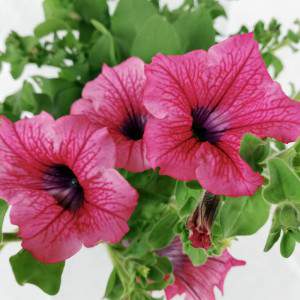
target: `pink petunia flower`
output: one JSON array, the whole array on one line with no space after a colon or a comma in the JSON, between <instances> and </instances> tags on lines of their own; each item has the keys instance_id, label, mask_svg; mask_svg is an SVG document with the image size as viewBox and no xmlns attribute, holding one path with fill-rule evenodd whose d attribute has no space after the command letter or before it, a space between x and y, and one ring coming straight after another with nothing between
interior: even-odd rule
<instances>
[{"instance_id":1,"label":"pink petunia flower","mask_svg":"<svg viewBox=\"0 0 300 300\"><path fill-rule=\"evenodd\" d=\"M65 260L79 251L82 246L91 247L102 241L113 243L118 242L128 230L127 221L131 215L137 203L137 193L118 172L113 169L115 162L115 147L112 139L106 129L100 129L83 116L68 116L55 121L48 113L42 113L38 116L13 123L4 117L0 118L0 197L5 199L12 207L10 215L12 223L19 226L19 235L22 239L22 246L43 262L51 263Z\"/></svg>"},{"instance_id":2,"label":"pink petunia flower","mask_svg":"<svg viewBox=\"0 0 300 300\"><path fill-rule=\"evenodd\" d=\"M232 257L226 249L220 257L210 257L205 264L197 267L193 266L188 256L182 253L182 245L180 240L177 236L174 240L171 245L159 252L160 256L165 256L169 258L173 266L173 270L175 281L172 285L168 286L165 291L167 300L171 299L177 295L185 295L185 300L215 300L214 291L214 287L217 287L223 294L223 287L225 278L227 274L232 267L245 265L245 261L238 260Z\"/></svg>"},{"instance_id":3,"label":"pink petunia flower","mask_svg":"<svg viewBox=\"0 0 300 300\"><path fill-rule=\"evenodd\" d=\"M155 118L149 120L145 135L148 157L153 168L160 167L161 174L169 175L181 180L190 180L197 179L204 188L213 194L223 194L231 196L252 195L263 182L263 178L252 170L241 158L239 154L240 141L246 132L262 137L272 137L284 142L294 141L300 134L300 104L293 101L285 95L278 84L272 80L268 73L259 51L259 47L252 34L245 34L232 37L210 48L208 52L200 50L177 56L170 56L158 55L154 57L151 64L146 67L147 85L146 83L144 102L146 107Z\"/></svg>"},{"instance_id":4,"label":"pink petunia flower","mask_svg":"<svg viewBox=\"0 0 300 300\"><path fill-rule=\"evenodd\" d=\"M133 172L140 172L150 168L150 166L146 158L144 142L144 130L147 125L148 113L143 104L143 97L145 81L144 64L142 60L133 57L115 67L111 68L105 65L103 66L102 73L94 80L86 84L83 92L82 99L74 103L71 110L71 114L80 114L87 115L89 119L100 127L107 127L113 138L116 144L117 155L116 166L119 168L123 168Z\"/></svg>"}]
</instances>

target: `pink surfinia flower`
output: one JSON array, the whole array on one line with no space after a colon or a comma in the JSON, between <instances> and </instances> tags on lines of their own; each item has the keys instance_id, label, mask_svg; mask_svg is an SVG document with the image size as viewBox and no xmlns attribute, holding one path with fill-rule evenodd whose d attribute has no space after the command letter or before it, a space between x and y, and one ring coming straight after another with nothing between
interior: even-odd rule
<instances>
[{"instance_id":1,"label":"pink surfinia flower","mask_svg":"<svg viewBox=\"0 0 300 300\"><path fill-rule=\"evenodd\" d=\"M115 67L111 68L105 65L103 66L102 73L94 80L86 84L83 92L82 99L74 103L71 110L71 114L80 114L87 115L89 119L100 127L107 127L113 138L116 144L117 155L116 166L119 168L123 168L133 172L141 172L151 167L146 159L144 141L144 130L147 125L148 113L143 104L143 97L145 81L144 64L142 60L133 57Z\"/></svg>"},{"instance_id":2,"label":"pink surfinia flower","mask_svg":"<svg viewBox=\"0 0 300 300\"><path fill-rule=\"evenodd\" d=\"M92 247L102 241L113 243L118 242L128 230L127 221L131 215L137 203L137 193L118 172L113 169L115 162L115 147L112 139L106 129L100 129L83 116L67 116L55 121L48 113L42 113L38 116L13 123L4 117L0 118L0 197L5 199L12 207L10 215L12 223L19 226L19 235L22 239L22 246L43 262L50 263L62 261L70 257L80 250L81 246Z\"/></svg>"},{"instance_id":3,"label":"pink surfinia flower","mask_svg":"<svg viewBox=\"0 0 300 300\"><path fill-rule=\"evenodd\" d=\"M245 34L232 37L212 47L207 51L197 50L184 55L174 56L165 56L160 54L154 57L151 64L146 67L147 84L145 90L145 106L155 118L149 120L145 135L148 157L152 167L160 167L160 173L175 177L180 180L190 180L197 179L203 187L211 193L231 196L252 195L263 182L263 178L252 170L241 158L239 154L240 143L244 134L248 132L262 138L267 137L272 137L284 142L294 141L300 134L300 105L286 96L281 89L279 84L273 81L268 73L259 51L258 43L253 39L253 34Z\"/></svg>"},{"instance_id":4,"label":"pink surfinia flower","mask_svg":"<svg viewBox=\"0 0 300 300\"><path fill-rule=\"evenodd\" d=\"M166 288L165 292L166 294L167 300L171 299L177 295L185 294L185 300L215 300L214 291L214 287L217 287L223 294L223 288L225 277L232 267L245 265L244 261L233 258L226 249L220 257L210 257L205 264L197 267L193 266L188 256L182 253L182 245L180 239L177 237L168 247L160 251L159 255L168 257L173 266L173 272L175 279L174 283Z\"/></svg>"}]
</instances>

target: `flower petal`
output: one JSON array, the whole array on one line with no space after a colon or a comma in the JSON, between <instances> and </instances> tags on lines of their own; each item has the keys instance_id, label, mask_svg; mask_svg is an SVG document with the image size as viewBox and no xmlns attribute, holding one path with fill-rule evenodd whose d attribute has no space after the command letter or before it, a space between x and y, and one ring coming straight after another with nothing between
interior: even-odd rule
<instances>
[{"instance_id":1,"label":"flower petal","mask_svg":"<svg viewBox=\"0 0 300 300\"><path fill-rule=\"evenodd\" d=\"M115 163L115 146L113 141L106 128L98 129L100 128L91 122L84 116L65 116L56 121L55 128L59 140L57 152L58 152L58 159L61 159L62 163L66 163L73 170L80 182L88 179L98 174L103 170L114 167Z\"/></svg>"},{"instance_id":2,"label":"flower petal","mask_svg":"<svg viewBox=\"0 0 300 300\"><path fill-rule=\"evenodd\" d=\"M157 118L162 118L171 113L182 114L186 114L190 115L191 108L198 105L199 101L203 102L204 106L206 103L206 96L207 92L206 88L206 84L203 78L205 74L207 55L206 51L198 50L184 55L177 55L167 56L159 54L154 57L151 64L146 67L147 84L145 90L144 102L147 110Z\"/></svg>"},{"instance_id":3,"label":"flower petal","mask_svg":"<svg viewBox=\"0 0 300 300\"><path fill-rule=\"evenodd\" d=\"M40 179L42 172L46 166L52 162L54 158L54 129L53 131L54 120L48 113L42 113L31 119L24 119L19 121L14 124L5 117L1 117L0 134L0 182L1 188L0 193L0 197L5 199L11 204L15 202L15 198L16 192L26 189L40 188Z\"/></svg>"},{"instance_id":4,"label":"flower petal","mask_svg":"<svg viewBox=\"0 0 300 300\"><path fill-rule=\"evenodd\" d=\"M219 44L212 47L208 52L208 64L211 75L211 79L208 83L208 87L210 102L210 109L214 116L210 120L217 129L220 124L226 124L226 128L222 132L240 131L244 133L249 132L257 135L260 137L273 137L284 142L294 141L300 134L300 122L299 118L300 110L300 104L293 101L284 94L279 84L273 81L267 70L259 50L259 45L254 39L252 34L236 35Z\"/></svg>"},{"instance_id":5,"label":"flower petal","mask_svg":"<svg viewBox=\"0 0 300 300\"><path fill-rule=\"evenodd\" d=\"M239 145L235 139L231 138L213 145L206 143L202 144L199 153L199 166L196 171L196 176L203 188L212 193L218 195L220 194L235 197L254 194L257 188L262 185L263 179L259 174L254 172L244 160L243 161L239 155L238 150Z\"/></svg>"},{"instance_id":6,"label":"flower petal","mask_svg":"<svg viewBox=\"0 0 300 300\"><path fill-rule=\"evenodd\" d=\"M188 256L182 253L182 245L180 239L177 237L168 247L160 251L159 255L168 257L173 265L173 271L175 278L175 282L166 288L165 292L168 300L169 300L178 295L185 295L185 300L215 300L214 291L214 287L218 287L223 294L223 286L225 278L232 267L245 265L245 261L238 260L232 257L226 249L220 257L209 257L206 263L198 267L193 266Z\"/></svg>"},{"instance_id":7,"label":"flower petal","mask_svg":"<svg viewBox=\"0 0 300 300\"><path fill-rule=\"evenodd\" d=\"M129 228L127 223L137 203L138 194L118 172L112 169L107 169L100 178L98 177L93 179L85 186L86 194L85 193L86 201L83 208L80 213L77 224L80 236L85 246L90 247L95 246L98 242L103 241L111 243L119 242L122 237L128 232Z\"/></svg>"},{"instance_id":8,"label":"flower petal","mask_svg":"<svg viewBox=\"0 0 300 300\"><path fill-rule=\"evenodd\" d=\"M160 167L160 174L168 175L180 180L190 180L195 179L195 171L198 165L197 153L199 150L201 143L192 136L191 126L191 117L185 116L178 120L170 116L163 119L152 119L148 121L148 126L145 132L145 138L147 149L147 156L153 168Z\"/></svg>"},{"instance_id":9,"label":"flower petal","mask_svg":"<svg viewBox=\"0 0 300 300\"><path fill-rule=\"evenodd\" d=\"M24 192L18 192L16 197L19 198L18 205L14 205L11 210L10 216L12 224L19 225L19 235L22 239L22 247L28 250L38 259L46 263L53 263L65 260L73 255L81 249L81 242L78 236L76 227L74 215L56 204L55 200L45 192L32 191L28 190Z\"/></svg>"},{"instance_id":10,"label":"flower petal","mask_svg":"<svg viewBox=\"0 0 300 300\"><path fill-rule=\"evenodd\" d=\"M141 172L150 167L146 157L142 138L138 140L132 139L124 134L123 130L125 122L129 119L141 118L146 119L148 114L143 104L143 95L145 79L144 68L144 64L142 60L132 57L119 65L112 68L103 65L102 73L94 80L86 84L83 93L83 98L74 104L72 108L72 114L83 114L88 116L90 120L100 127L107 127L113 137L117 147L117 157L116 164L118 168L124 168L133 172Z\"/></svg>"}]
</instances>

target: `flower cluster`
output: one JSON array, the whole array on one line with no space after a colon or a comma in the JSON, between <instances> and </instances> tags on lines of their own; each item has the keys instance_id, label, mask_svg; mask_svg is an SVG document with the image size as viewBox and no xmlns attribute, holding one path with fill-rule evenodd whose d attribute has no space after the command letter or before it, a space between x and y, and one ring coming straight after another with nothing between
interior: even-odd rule
<instances>
[{"instance_id":1,"label":"flower cluster","mask_svg":"<svg viewBox=\"0 0 300 300\"><path fill-rule=\"evenodd\" d=\"M0 196L12 206L10 214L12 223L19 226L19 235L22 239L22 246L43 262L50 263L62 261L74 255L82 246L91 247L101 242L118 243L129 230L128 222L137 204L138 193L114 168L124 169L130 172L138 172L159 168L159 173L183 181L197 180L204 189L213 194L232 196L253 195L263 183L263 177L252 169L240 156L239 151L241 141L245 133L251 133L260 138L271 137L286 143L293 141L300 135L300 105L285 95L278 84L272 80L268 73L252 34L245 34L232 37L212 47L207 51L198 50L182 55L156 55L148 66L141 59L133 57L115 67L104 66L100 75L85 86L81 99L75 102L71 109L71 115L55 120L47 113L13 123L5 117L1 117L0 136ZM188 257L182 253L181 241L177 237L170 246L159 253L164 256L168 256L173 265L175 283L166 289L168 300L176 294L186 293L188 299L214 299L213 288L217 285L221 290L224 278L231 267L244 264L232 258L226 249L219 258L211 257L204 266L194 267ZM195 247L210 248L209 230L212 220L200 227L194 225L199 213L189 220L188 226L192 233L191 240Z\"/></svg>"}]
</instances>

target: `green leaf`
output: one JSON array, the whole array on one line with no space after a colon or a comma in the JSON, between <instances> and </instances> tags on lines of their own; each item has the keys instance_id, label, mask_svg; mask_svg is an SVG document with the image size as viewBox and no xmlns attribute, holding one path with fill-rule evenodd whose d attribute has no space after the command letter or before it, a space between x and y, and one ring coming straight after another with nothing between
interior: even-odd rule
<instances>
[{"instance_id":1,"label":"green leaf","mask_svg":"<svg viewBox=\"0 0 300 300\"><path fill-rule=\"evenodd\" d=\"M285 232L281 240L280 247L280 251L282 256L286 258L290 257L292 253L293 253L296 245L296 241L295 240L290 232Z\"/></svg>"},{"instance_id":2,"label":"green leaf","mask_svg":"<svg viewBox=\"0 0 300 300\"><path fill-rule=\"evenodd\" d=\"M36 37L41 38L48 35L48 34L53 33L60 30L69 30L70 28L67 23L59 19L56 19L52 18L54 19L49 19L40 24L34 29L34 33Z\"/></svg>"},{"instance_id":3,"label":"green leaf","mask_svg":"<svg viewBox=\"0 0 300 300\"><path fill-rule=\"evenodd\" d=\"M168 274L172 273L173 269L173 266L169 259L166 257L159 257L161 256L157 257L157 266L164 274Z\"/></svg>"},{"instance_id":4,"label":"green leaf","mask_svg":"<svg viewBox=\"0 0 300 300\"><path fill-rule=\"evenodd\" d=\"M270 175L270 181L268 185L264 188L263 194L264 198L271 203L276 204L287 200L294 202L300 202L300 180L296 173L283 161L277 158L269 160L268 164Z\"/></svg>"},{"instance_id":5,"label":"green leaf","mask_svg":"<svg viewBox=\"0 0 300 300\"><path fill-rule=\"evenodd\" d=\"M180 17L175 21L174 25L178 33L181 40L182 46L184 51L189 51L198 49L202 49L206 50L215 43L215 32L212 19L208 11L207 11L201 7L191 12L189 11L182 13Z\"/></svg>"},{"instance_id":6,"label":"green leaf","mask_svg":"<svg viewBox=\"0 0 300 300\"><path fill-rule=\"evenodd\" d=\"M279 239L281 234L281 230L282 228L280 222L280 215L281 209L280 207L276 207L278 208L276 209L272 219L272 224L264 249L265 252L269 251Z\"/></svg>"},{"instance_id":7,"label":"green leaf","mask_svg":"<svg viewBox=\"0 0 300 300\"><path fill-rule=\"evenodd\" d=\"M150 2L146 0L127 0L125 1L119 1L119 2L111 21L112 23L112 34L120 41L121 47L125 55L128 56L134 39L136 35L139 30L147 20L150 17L157 13L157 9Z\"/></svg>"},{"instance_id":8,"label":"green leaf","mask_svg":"<svg viewBox=\"0 0 300 300\"><path fill-rule=\"evenodd\" d=\"M219 211L220 217L220 222L223 233L224 238L227 238L238 235L249 235L253 234L259 230L266 222L268 218L269 214L270 206L263 198L261 194L261 190L258 190L254 196L248 197L249 196L235 198L225 197L224 202Z\"/></svg>"},{"instance_id":9,"label":"green leaf","mask_svg":"<svg viewBox=\"0 0 300 300\"><path fill-rule=\"evenodd\" d=\"M153 249L160 249L166 247L173 239L175 235L175 227L177 223L179 220L178 216L176 212L172 210L170 210L161 218L159 222L155 224L155 225L150 233L148 240L151 245L152 245Z\"/></svg>"},{"instance_id":10,"label":"green leaf","mask_svg":"<svg viewBox=\"0 0 300 300\"><path fill-rule=\"evenodd\" d=\"M23 111L29 111L34 113L37 111L38 105L35 96L34 90L32 86L29 82L25 81L21 90L14 94L7 97L4 102L3 105L3 114L4 114L8 117L14 121L19 120L20 116Z\"/></svg>"},{"instance_id":11,"label":"green leaf","mask_svg":"<svg viewBox=\"0 0 300 300\"><path fill-rule=\"evenodd\" d=\"M280 213L280 217L279 217L281 225L285 228L288 229L297 229L299 226L299 215L297 209L293 206L287 203L282 207L281 208Z\"/></svg>"},{"instance_id":12,"label":"green leaf","mask_svg":"<svg viewBox=\"0 0 300 300\"><path fill-rule=\"evenodd\" d=\"M120 280L116 269L114 268L111 274L107 283L105 294L105 298L112 299L120 299L121 296L123 292L123 287Z\"/></svg>"},{"instance_id":13,"label":"green leaf","mask_svg":"<svg viewBox=\"0 0 300 300\"><path fill-rule=\"evenodd\" d=\"M72 1L68 0L44 0L43 3L43 7L46 19L49 19L56 18L64 20L69 17L73 8L73 4Z\"/></svg>"},{"instance_id":14,"label":"green leaf","mask_svg":"<svg viewBox=\"0 0 300 300\"><path fill-rule=\"evenodd\" d=\"M175 30L174 26L167 22L162 16L154 15L145 22L138 33L133 43L131 51L131 56L137 56L143 59L144 61L149 62L154 55L158 53L169 54L178 54L182 52L179 37Z\"/></svg>"},{"instance_id":15,"label":"green leaf","mask_svg":"<svg viewBox=\"0 0 300 300\"><path fill-rule=\"evenodd\" d=\"M241 157L248 163L255 172L261 172L263 169L260 164L260 163L266 159L270 151L270 147L268 143L260 139L253 135L249 134L245 134L241 143L240 152Z\"/></svg>"},{"instance_id":16,"label":"green leaf","mask_svg":"<svg viewBox=\"0 0 300 300\"><path fill-rule=\"evenodd\" d=\"M190 243L184 243L183 246L183 250L186 255L188 255L191 260L193 265L195 266L199 266L204 264L207 260L207 254L205 250L201 248L196 248L192 247Z\"/></svg>"},{"instance_id":17,"label":"green leaf","mask_svg":"<svg viewBox=\"0 0 300 300\"><path fill-rule=\"evenodd\" d=\"M6 202L0 199L0 246L1 248L1 244L3 240L3 236L2 229L5 215L8 209L8 206Z\"/></svg>"},{"instance_id":18,"label":"green leaf","mask_svg":"<svg viewBox=\"0 0 300 300\"><path fill-rule=\"evenodd\" d=\"M70 107L74 101L80 98L81 94L81 87L75 83L61 78L45 78L37 76L34 79L41 89L43 94L45 94L49 96L53 104L51 112L56 118L69 113Z\"/></svg>"},{"instance_id":19,"label":"green leaf","mask_svg":"<svg viewBox=\"0 0 300 300\"><path fill-rule=\"evenodd\" d=\"M110 21L108 9L107 2L106 0L75 0L74 3L75 10L86 22L90 22L93 18L94 19L102 23L106 26L109 27L110 25Z\"/></svg>"},{"instance_id":20,"label":"green leaf","mask_svg":"<svg viewBox=\"0 0 300 300\"><path fill-rule=\"evenodd\" d=\"M109 65L113 65L114 61L111 58L111 54L113 51L113 46L111 38L109 36L105 35L106 36L101 36L92 47L89 53L89 62L93 71L98 73L101 68L101 66L105 63Z\"/></svg>"},{"instance_id":21,"label":"green leaf","mask_svg":"<svg viewBox=\"0 0 300 300\"><path fill-rule=\"evenodd\" d=\"M276 231L278 232L270 232L267 239L266 244L264 248L265 253L266 252L270 250L279 239L281 234L281 231Z\"/></svg>"},{"instance_id":22,"label":"green leaf","mask_svg":"<svg viewBox=\"0 0 300 300\"><path fill-rule=\"evenodd\" d=\"M57 118L63 115L68 115L70 110L70 108L73 102L79 99L81 95L81 88L75 85L71 87L61 91L62 92L58 93L54 100L54 106L53 115Z\"/></svg>"},{"instance_id":23,"label":"green leaf","mask_svg":"<svg viewBox=\"0 0 300 300\"><path fill-rule=\"evenodd\" d=\"M299 243L300 243L300 233L299 229L294 230L290 231L291 234L294 239Z\"/></svg>"},{"instance_id":24,"label":"green leaf","mask_svg":"<svg viewBox=\"0 0 300 300\"><path fill-rule=\"evenodd\" d=\"M53 264L45 264L36 260L30 253L24 250L22 250L10 258L10 263L12 267L16 280L18 284L23 285L27 283L30 283L37 286L49 295L53 295L57 294L60 288L61 278L63 271L65 262Z\"/></svg>"}]
</instances>

